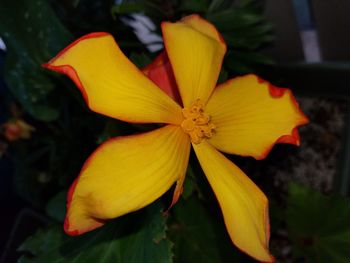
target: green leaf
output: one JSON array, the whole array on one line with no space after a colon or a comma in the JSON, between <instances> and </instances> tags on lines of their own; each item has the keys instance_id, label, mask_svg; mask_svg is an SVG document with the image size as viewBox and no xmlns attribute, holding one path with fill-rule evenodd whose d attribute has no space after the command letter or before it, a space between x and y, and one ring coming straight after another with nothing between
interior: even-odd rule
<instances>
[{"instance_id":1,"label":"green leaf","mask_svg":"<svg viewBox=\"0 0 350 263\"><path fill-rule=\"evenodd\" d=\"M67 192L65 191L61 191L51 199L48 203L46 207L46 213L51 217L54 219L55 219L60 222L63 222L65 217L66 209L66 200Z\"/></svg>"},{"instance_id":2,"label":"green leaf","mask_svg":"<svg viewBox=\"0 0 350 263\"><path fill-rule=\"evenodd\" d=\"M132 52L130 56L130 60L140 69L146 66L152 62L151 58L147 55L144 53L138 53Z\"/></svg>"},{"instance_id":3,"label":"green leaf","mask_svg":"<svg viewBox=\"0 0 350 263\"><path fill-rule=\"evenodd\" d=\"M227 262L241 262L240 257L226 233L225 228L221 226L219 220L221 218L218 213L213 219L210 214L196 196L192 195L184 201L182 198L172 209L174 223L173 221L169 228L169 234L174 244L174 248L175 262L182 263L187 263L198 262L204 263Z\"/></svg>"},{"instance_id":4,"label":"green leaf","mask_svg":"<svg viewBox=\"0 0 350 263\"><path fill-rule=\"evenodd\" d=\"M220 73L219 77L217 83L218 81L218 85L219 84L223 83L229 78L228 73L225 69L226 68L222 67Z\"/></svg>"},{"instance_id":5,"label":"green leaf","mask_svg":"<svg viewBox=\"0 0 350 263\"><path fill-rule=\"evenodd\" d=\"M184 185L183 189L182 198L185 200L189 198L193 193L196 189L197 185L196 187L195 177L193 169L191 165L191 163L189 163L186 174L186 180L184 181Z\"/></svg>"},{"instance_id":6,"label":"green leaf","mask_svg":"<svg viewBox=\"0 0 350 263\"><path fill-rule=\"evenodd\" d=\"M155 18L159 20L160 19L164 17L164 15L167 15L167 11L164 7L168 6L169 4L170 3L158 0L140 0L135 3L121 2L112 7L111 11L113 16L116 17L116 15L124 15L141 12L154 19Z\"/></svg>"},{"instance_id":7,"label":"green leaf","mask_svg":"<svg viewBox=\"0 0 350 263\"><path fill-rule=\"evenodd\" d=\"M215 11L221 7L221 5L223 5L225 1L226 0L212 0L209 7L208 11L211 12Z\"/></svg>"},{"instance_id":8,"label":"green leaf","mask_svg":"<svg viewBox=\"0 0 350 263\"><path fill-rule=\"evenodd\" d=\"M198 203L197 203L193 197L183 202L179 201L174 207L174 215L177 220L171 227L173 233L172 237L175 245L174 250L175 258L175 262L184 262L182 263L191 262L195 258L197 262L220 262L220 255L219 250L216 244L218 244L215 239L215 231L208 218L208 216Z\"/></svg>"},{"instance_id":9,"label":"green leaf","mask_svg":"<svg viewBox=\"0 0 350 263\"><path fill-rule=\"evenodd\" d=\"M54 89L54 85L49 77L41 67L41 64L49 60L72 40L70 33L62 26L47 1L43 0L28 1L24 0L13 1L11 0L2 0L0 6L0 14L1 18L0 29L0 35L3 39L7 48L7 53L4 77L12 93L26 111L39 120L48 121L55 120L58 116L58 112L53 106L48 99Z\"/></svg>"},{"instance_id":10,"label":"green leaf","mask_svg":"<svg viewBox=\"0 0 350 263\"><path fill-rule=\"evenodd\" d=\"M225 67L226 65L228 69L230 69L239 74L244 74L251 73L255 71L255 67L259 65L272 65L274 62L267 56L263 54L260 54L256 52L255 52L233 51L229 51L224 61Z\"/></svg>"},{"instance_id":11,"label":"green leaf","mask_svg":"<svg viewBox=\"0 0 350 263\"><path fill-rule=\"evenodd\" d=\"M120 14L130 14L140 12L142 12L144 7L143 3L121 3L117 5L115 5L113 6L111 10L111 11L113 15Z\"/></svg>"},{"instance_id":12,"label":"green leaf","mask_svg":"<svg viewBox=\"0 0 350 263\"><path fill-rule=\"evenodd\" d=\"M254 1L249 1L253 3L242 4L241 6L232 6L225 9L219 10L213 13L207 14L207 19L215 25L223 36L228 46L231 50L233 49L245 51L247 50L254 51L266 44L271 42L274 40L273 33L273 27L264 18L262 11L255 7Z\"/></svg>"},{"instance_id":13,"label":"green leaf","mask_svg":"<svg viewBox=\"0 0 350 263\"><path fill-rule=\"evenodd\" d=\"M39 255L45 253L50 250L54 250L61 245L65 238L64 234L61 227L56 225L45 230L38 230L36 234L26 239L24 243L17 249L20 252L26 252L31 254L34 256ZM23 263L36 262L36 260L25 257L21 257L19 262Z\"/></svg>"},{"instance_id":14,"label":"green leaf","mask_svg":"<svg viewBox=\"0 0 350 263\"><path fill-rule=\"evenodd\" d=\"M206 12L209 7L209 5L208 0L185 0L187 1L182 1L180 7L179 5L179 10L184 11L191 12L189 13L196 12Z\"/></svg>"},{"instance_id":15,"label":"green leaf","mask_svg":"<svg viewBox=\"0 0 350 263\"><path fill-rule=\"evenodd\" d=\"M314 190L291 183L289 190L287 214L287 218L288 230L292 239L295 255L301 255L307 259L307 262L311 262L324 263L322 262L343 263L348 262L350 257L350 199L339 196L325 196Z\"/></svg>"},{"instance_id":16,"label":"green leaf","mask_svg":"<svg viewBox=\"0 0 350 263\"><path fill-rule=\"evenodd\" d=\"M104 129L102 133L98 136L97 140L97 144L100 144L104 142L113 137L127 135L134 131L132 131L128 130L128 124L124 122L118 121L120 120L115 120L111 119L111 120L106 121Z\"/></svg>"},{"instance_id":17,"label":"green leaf","mask_svg":"<svg viewBox=\"0 0 350 263\"><path fill-rule=\"evenodd\" d=\"M249 27L253 26L263 21L263 17L261 14L244 9L232 8L231 9L218 11L218 12L207 15L207 19L213 23L214 23L220 32L225 31L233 31L244 28L248 30L250 29Z\"/></svg>"},{"instance_id":18,"label":"green leaf","mask_svg":"<svg viewBox=\"0 0 350 263\"><path fill-rule=\"evenodd\" d=\"M109 222L103 227L78 237L67 237L63 232L61 227L54 227L45 231L41 231L26 240L19 249L20 251L30 253L35 257L32 258L21 256L19 263L54 263L63 262L68 263L72 262L76 263L83 262L81 263L91 262L108 263L112 262L119 263L172 263L171 242L166 237L166 221L162 213L162 208L159 202L152 205L140 211Z\"/></svg>"}]
</instances>

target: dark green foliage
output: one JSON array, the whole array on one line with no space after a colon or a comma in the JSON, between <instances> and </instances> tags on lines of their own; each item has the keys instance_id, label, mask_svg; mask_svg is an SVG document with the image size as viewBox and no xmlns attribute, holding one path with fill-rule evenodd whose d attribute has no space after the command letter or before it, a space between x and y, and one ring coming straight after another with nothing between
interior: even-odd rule
<instances>
[{"instance_id":1,"label":"dark green foliage","mask_svg":"<svg viewBox=\"0 0 350 263\"><path fill-rule=\"evenodd\" d=\"M172 263L171 242L166 237L166 220L162 213L162 206L158 202L141 211L109 222L102 228L78 237L68 237L63 233L62 226L54 226L46 230L40 230L33 236L27 239L18 250L30 254L35 257L28 257L24 256L18 261L21 263L32 263L79 262L86 263L91 262L108 263L112 262L119 263Z\"/></svg>"},{"instance_id":2,"label":"dark green foliage","mask_svg":"<svg viewBox=\"0 0 350 263\"><path fill-rule=\"evenodd\" d=\"M73 33L79 35L88 24L75 24L69 23L63 24L56 15L55 11L63 17L72 11L61 1L54 2L55 9L46 0L30 1L23 0L17 1L7 1L0 2L0 14L2 18L0 25L0 35L3 39L7 48L4 77L7 85L11 91L15 102L22 108L23 114L36 129L30 140L13 143L14 152L13 157L16 168L14 179L14 187L17 193L26 200L38 207L46 206L46 200L63 187L67 188L79 171L86 158L96 148L99 138L108 124L106 119L89 111L78 90L75 86L67 77L56 74L42 68L41 64L47 62L74 39L73 34L68 29L76 29ZM109 21L114 21L109 11L111 7L109 6L107 16L102 9L97 12L92 12L96 4L85 8L80 7L81 16L91 13L104 18L105 30L101 24L99 30L106 31L114 25ZM125 124L118 126L119 134L114 133L107 136L124 134L128 128ZM133 33L129 30L125 37L134 41ZM124 32L126 27L122 24L119 31ZM97 5L98 9L106 5ZM80 1L81 5L88 0Z\"/></svg>"},{"instance_id":3,"label":"dark green foliage","mask_svg":"<svg viewBox=\"0 0 350 263\"><path fill-rule=\"evenodd\" d=\"M66 210L66 203L67 191L61 191L56 195L47 203L46 210L47 215L56 220L59 222L63 223L64 221Z\"/></svg>"},{"instance_id":4,"label":"dark green foliage","mask_svg":"<svg viewBox=\"0 0 350 263\"><path fill-rule=\"evenodd\" d=\"M206 263L233 262L239 262L239 255L235 253L235 250L225 232L212 217L199 199L194 196L188 198L184 201L180 201L173 209L173 221L170 225L169 230L171 239L174 243L174 248L175 262L182 263L189 263L196 259L196 262ZM218 214L216 217L221 218Z\"/></svg>"},{"instance_id":5,"label":"dark green foliage","mask_svg":"<svg viewBox=\"0 0 350 263\"><path fill-rule=\"evenodd\" d=\"M221 243L218 239L214 228L206 211L202 207L200 202L192 197L183 202L179 202L174 208L174 217L177 221L169 227L172 233L173 231L173 238L175 245L174 251L175 257L175 262L191 262L194 257L200 262L206 263L207 262L220 262L220 253L219 249Z\"/></svg>"},{"instance_id":6,"label":"dark green foliage","mask_svg":"<svg viewBox=\"0 0 350 263\"><path fill-rule=\"evenodd\" d=\"M349 261L350 255L350 199L339 196L325 196L314 190L294 184L291 184L289 191L286 219L288 226L288 230L293 243L295 255L301 257L306 258L307 262L328 263L328 262L337 263L345 263Z\"/></svg>"},{"instance_id":7,"label":"dark green foliage","mask_svg":"<svg viewBox=\"0 0 350 263\"><path fill-rule=\"evenodd\" d=\"M47 74L45 74L41 64L46 62L50 59L60 50L72 41L73 37L60 23L47 1L43 0L28 1L24 0L13 1L9 0L3 0L0 5L0 14L1 18L0 29L0 35L5 41L8 51L4 75L8 86L16 99L20 102L23 108L34 117L43 121L50 121L58 118L59 110L55 107L57 103L52 96L55 85Z\"/></svg>"},{"instance_id":8,"label":"dark green foliage","mask_svg":"<svg viewBox=\"0 0 350 263\"><path fill-rule=\"evenodd\" d=\"M152 62L151 58L147 55L144 53L131 53L130 56L130 60L139 68L143 68Z\"/></svg>"}]
</instances>

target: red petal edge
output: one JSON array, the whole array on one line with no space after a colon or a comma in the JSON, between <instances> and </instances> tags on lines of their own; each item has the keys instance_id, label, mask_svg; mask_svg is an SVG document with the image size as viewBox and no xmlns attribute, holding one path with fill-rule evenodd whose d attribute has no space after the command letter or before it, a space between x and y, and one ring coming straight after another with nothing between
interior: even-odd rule
<instances>
[{"instance_id":1,"label":"red petal edge","mask_svg":"<svg viewBox=\"0 0 350 263\"><path fill-rule=\"evenodd\" d=\"M66 205L67 211L70 206L74 191L78 182L79 178L79 175L78 178L76 178L70 187L67 196L67 201ZM69 226L70 226L68 217L66 215L64 222L64 229L65 233L71 236L74 236L79 235L79 231L77 230L71 231L69 230Z\"/></svg>"},{"instance_id":2,"label":"red petal edge","mask_svg":"<svg viewBox=\"0 0 350 263\"><path fill-rule=\"evenodd\" d=\"M257 79L259 83L268 85L269 91L272 97L277 98L284 96L285 93L287 93L298 112L301 117L299 121L292 130L290 135L283 135L276 140L275 143L268 147L262 155L258 157L256 157L257 160L261 160L267 157L267 156L272 149L275 144L280 143L292 144L298 146L300 145L300 138L299 133L297 128L310 122L309 121L309 120L306 116L301 110L298 103L295 98L290 89L286 88L277 87L273 85L267 81L253 74Z\"/></svg>"},{"instance_id":3,"label":"red petal edge","mask_svg":"<svg viewBox=\"0 0 350 263\"><path fill-rule=\"evenodd\" d=\"M170 205L164 213L166 215L168 215L170 210L178 201L183 192L183 186L186 175L186 172L183 177L179 179L178 180L176 183L175 189L174 189L172 201Z\"/></svg>"},{"instance_id":4,"label":"red petal edge","mask_svg":"<svg viewBox=\"0 0 350 263\"><path fill-rule=\"evenodd\" d=\"M270 230L269 213L269 207L268 202L265 210L264 213L264 219L266 227L266 237L267 243L269 246L270 234ZM248 255L249 257L253 258L258 261L262 263L264 263L250 254L247 253L247 252L240 248L232 242L236 248L244 254ZM270 252L270 258L271 260L267 262L269 263L275 263L275 258ZM269 247L268 248L269 250Z\"/></svg>"},{"instance_id":5,"label":"red petal edge","mask_svg":"<svg viewBox=\"0 0 350 263\"><path fill-rule=\"evenodd\" d=\"M88 158L85 162L78 176L71 185L67 195L67 212L69 208L74 194L75 189L81 176L97 153L105 146L118 140L122 138L131 137L137 136L137 134L135 135L124 136L120 136L113 138L112 138L104 142L100 145L95 150ZM67 215L66 214L64 225L64 231L69 235L74 236L82 234L86 232L88 232L97 228L103 225L107 220L100 219L96 218L95 220L100 223L98 223L94 226L88 229L85 229L81 231L77 230L70 231L69 228L70 225L69 220Z\"/></svg>"},{"instance_id":6,"label":"red petal edge","mask_svg":"<svg viewBox=\"0 0 350 263\"><path fill-rule=\"evenodd\" d=\"M80 177L85 170L89 164L91 160L99 150L100 147L106 143L108 143L112 140L117 139L115 138L105 142L96 149L88 158L85 162L78 176L73 182L69 189L67 196L66 210L68 213L69 207L70 207L74 192L80 178ZM65 233L71 236L75 236L88 232L97 228L103 225L106 221L100 219L96 219L99 223L92 227L91 228L82 230L83 231L75 230L71 231L69 230L70 226L69 220L67 214L66 215L64 222L64 229Z\"/></svg>"},{"instance_id":7,"label":"red petal edge","mask_svg":"<svg viewBox=\"0 0 350 263\"><path fill-rule=\"evenodd\" d=\"M267 248L269 249L270 232L270 228L269 211L269 201L267 197L266 200L266 208L264 211L264 219L266 235L266 240ZM235 244L231 238L230 237L231 241L236 248L244 254L248 255L249 257L253 258L258 261L261 262L261 261L239 247ZM275 259L273 255L272 256L270 252L270 261L267 262L271 263L275 263ZM223 210L221 204L218 201L218 203L222 212ZM225 224L226 226L226 221Z\"/></svg>"},{"instance_id":8,"label":"red petal edge","mask_svg":"<svg viewBox=\"0 0 350 263\"><path fill-rule=\"evenodd\" d=\"M73 42L61 51L52 59L47 63L42 64L41 66L47 69L60 73L67 75L74 82L81 92L85 101L89 105L88 101L88 97L86 92L80 80L78 75L73 67L69 65L53 66L52 64L55 60L61 56L71 48L76 45L80 42L86 39L106 36L111 34L105 32L95 32L83 36ZM64 230L68 235L73 236L79 235L94 229L102 225L104 223L102 222L91 229L87 229L83 231L73 230L75 231L70 231L69 228L70 224L67 215L64 222ZM68 192L67 197L67 211L70 206L73 195L80 176L80 175L74 180ZM92 154L85 163L82 169L81 174L88 164L90 159L94 155Z\"/></svg>"},{"instance_id":9,"label":"red petal edge","mask_svg":"<svg viewBox=\"0 0 350 263\"><path fill-rule=\"evenodd\" d=\"M56 59L60 57L71 48L76 45L80 42L86 39L102 37L110 34L106 32L95 32L83 36L78 39L69 45L61 51L52 59L47 63L42 64L41 66L50 70L67 75L74 82L81 92L86 103L89 105L88 101L88 97L86 92L78 76L78 75L73 67L69 65L53 66L52 64Z\"/></svg>"}]
</instances>

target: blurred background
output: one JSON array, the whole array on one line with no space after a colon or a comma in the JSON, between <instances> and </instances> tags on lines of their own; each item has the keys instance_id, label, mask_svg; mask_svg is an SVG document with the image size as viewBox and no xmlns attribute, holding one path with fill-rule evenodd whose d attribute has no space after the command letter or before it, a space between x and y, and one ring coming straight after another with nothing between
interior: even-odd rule
<instances>
[{"instance_id":1,"label":"blurred background","mask_svg":"<svg viewBox=\"0 0 350 263\"><path fill-rule=\"evenodd\" d=\"M69 238L63 233L62 224L65 212L65 200L67 189L78 174L84 161L100 143L112 137L150 130L152 126L129 124L96 114L88 110L78 90L68 78L43 69L40 65L50 59L75 39L90 32L105 31L113 34L124 53L140 68L150 63L163 47L160 29L160 21L175 21L188 14L197 13L212 22L222 34L229 47L218 82L243 74L255 73L278 86L290 88L296 96L301 108L310 120L310 124L300 128L301 146L276 145L268 157L262 161L234 156L229 157L250 176L270 199L271 238L270 247L278 262L350 262L350 125L349 103L350 89L350 4L348 0L325 1L321 0L166 0L113 1L109 0L0 0L0 262L160 262L256 262L233 247L225 229L217 202L195 158L191 157L183 196L167 217L162 216L161 211L170 204L171 191L152 205L138 212L113 221L103 228L77 238Z\"/></svg>"}]
</instances>

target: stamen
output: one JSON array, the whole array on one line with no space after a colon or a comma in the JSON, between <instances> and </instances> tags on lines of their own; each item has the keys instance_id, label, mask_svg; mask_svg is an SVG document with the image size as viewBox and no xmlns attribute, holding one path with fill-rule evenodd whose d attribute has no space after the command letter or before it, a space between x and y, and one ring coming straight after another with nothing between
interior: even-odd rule
<instances>
[{"instance_id":1,"label":"stamen","mask_svg":"<svg viewBox=\"0 0 350 263\"><path fill-rule=\"evenodd\" d=\"M212 137L212 136L215 131L215 125L210 122L210 116L204 113L203 106L199 98L191 107L187 108L183 108L182 111L184 118L183 122L181 124L182 129L191 137L191 141L195 144L199 144L204 138L208 138Z\"/></svg>"}]
</instances>

